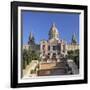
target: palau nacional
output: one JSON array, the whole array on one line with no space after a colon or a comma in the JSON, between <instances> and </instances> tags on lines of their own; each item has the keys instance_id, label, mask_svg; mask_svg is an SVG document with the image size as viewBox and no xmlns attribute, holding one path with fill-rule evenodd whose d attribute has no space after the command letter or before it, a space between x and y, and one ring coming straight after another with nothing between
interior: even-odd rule
<instances>
[{"instance_id":1,"label":"palau nacional","mask_svg":"<svg viewBox=\"0 0 90 90\"><path fill-rule=\"evenodd\" d=\"M41 42L40 40L39 44L35 43L35 36L31 33L33 32L30 32L29 39L27 42L27 44L23 45L22 52L23 50L23 60L22 58L23 66L22 70L23 74L23 77L27 77L44 76L61 75L66 75L79 74L79 44L77 43L77 39L74 31L72 35L71 34L72 39L71 37L71 43L69 43L66 41L60 38L61 33L58 30L55 23L54 22L51 26L51 27L48 33L48 40L42 40L42 36L41 38ZM25 53L26 50L26 55Z\"/></svg>"}]
</instances>

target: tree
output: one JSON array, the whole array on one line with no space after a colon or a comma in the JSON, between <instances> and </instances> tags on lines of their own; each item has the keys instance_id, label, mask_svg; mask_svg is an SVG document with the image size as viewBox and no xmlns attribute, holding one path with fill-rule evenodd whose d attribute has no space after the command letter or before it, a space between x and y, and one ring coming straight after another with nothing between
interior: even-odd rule
<instances>
[{"instance_id":1,"label":"tree","mask_svg":"<svg viewBox=\"0 0 90 90\"><path fill-rule=\"evenodd\" d=\"M73 51L71 51L73 50L69 51L68 52L67 58L69 59L72 59L76 64L78 67L79 69L79 49Z\"/></svg>"},{"instance_id":2,"label":"tree","mask_svg":"<svg viewBox=\"0 0 90 90\"><path fill-rule=\"evenodd\" d=\"M40 53L35 51L35 49L34 51L30 45L28 50L24 49L23 52L23 64L22 62L23 66L23 69L25 69L26 65L27 65L33 60L40 60Z\"/></svg>"},{"instance_id":3,"label":"tree","mask_svg":"<svg viewBox=\"0 0 90 90\"><path fill-rule=\"evenodd\" d=\"M30 45L28 52L28 57L29 55L28 59L29 57L29 62L31 62L33 60L40 60L40 53L35 51L35 49L34 51ZM33 48L35 48L34 46Z\"/></svg>"},{"instance_id":4,"label":"tree","mask_svg":"<svg viewBox=\"0 0 90 90\"><path fill-rule=\"evenodd\" d=\"M31 51L29 50L24 49L23 52L23 68L27 67L25 66L27 65L31 62L32 58L31 57Z\"/></svg>"},{"instance_id":5,"label":"tree","mask_svg":"<svg viewBox=\"0 0 90 90\"><path fill-rule=\"evenodd\" d=\"M31 53L32 59L33 60L39 60L40 58L40 57L39 53L38 53L33 50Z\"/></svg>"},{"instance_id":6,"label":"tree","mask_svg":"<svg viewBox=\"0 0 90 90\"><path fill-rule=\"evenodd\" d=\"M23 69L25 69L25 68L28 63L27 61L28 57L27 50L25 48L23 51Z\"/></svg>"}]
</instances>

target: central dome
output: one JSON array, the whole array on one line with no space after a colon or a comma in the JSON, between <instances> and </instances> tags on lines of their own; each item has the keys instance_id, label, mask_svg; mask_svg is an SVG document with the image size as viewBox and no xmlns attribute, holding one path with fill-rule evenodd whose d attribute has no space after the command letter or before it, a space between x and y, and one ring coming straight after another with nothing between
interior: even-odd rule
<instances>
[{"instance_id":1,"label":"central dome","mask_svg":"<svg viewBox=\"0 0 90 90\"><path fill-rule=\"evenodd\" d=\"M53 39L54 38L58 39L59 37L58 29L56 27L55 23L53 23L51 28L49 32L49 39Z\"/></svg>"}]
</instances>

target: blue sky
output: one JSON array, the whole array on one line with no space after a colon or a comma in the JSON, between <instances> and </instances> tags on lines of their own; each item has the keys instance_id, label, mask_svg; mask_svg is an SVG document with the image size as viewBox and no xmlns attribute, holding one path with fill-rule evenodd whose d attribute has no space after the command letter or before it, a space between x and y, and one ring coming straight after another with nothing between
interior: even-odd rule
<instances>
[{"instance_id":1,"label":"blue sky","mask_svg":"<svg viewBox=\"0 0 90 90\"><path fill-rule=\"evenodd\" d=\"M72 34L75 33L76 35L76 37L79 44L79 14L67 13L59 13L61 12L57 13L53 12L54 13L46 12L40 12L26 11L22 11L22 24L23 38L22 36L23 40L23 44L27 44L28 40L28 38L31 31L32 33L33 34L35 38L35 42L37 43L41 43L39 42L43 39L48 40L49 37L48 34L53 22L55 23L57 28L59 32L59 37L64 40L68 42L66 43L70 43L71 42Z\"/></svg>"}]
</instances>

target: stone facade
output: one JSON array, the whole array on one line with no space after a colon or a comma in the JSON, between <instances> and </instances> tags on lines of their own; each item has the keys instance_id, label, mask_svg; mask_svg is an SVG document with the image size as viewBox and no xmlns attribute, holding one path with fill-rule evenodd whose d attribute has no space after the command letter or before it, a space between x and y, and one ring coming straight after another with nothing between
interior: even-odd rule
<instances>
[{"instance_id":1,"label":"stone facade","mask_svg":"<svg viewBox=\"0 0 90 90\"><path fill-rule=\"evenodd\" d=\"M74 50L72 51L76 50L79 50L79 44L67 44L66 48L67 46L67 51Z\"/></svg>"},{"instance_id":2,"label":"stone facade","mask_svg":"<svg viewBox=\"0 0 90 90\"><path fill-rule=\"evenodd\" d=\"M32 51L38 52L39 54L40 50L40 45L36 44L34 38L34 37L30 31L29 39L28 40L28 44L23 45L23 49L29 50L30 49Z\"/></svg>"},{"instance_id":3,"label":"stone facade","mask_svg":"<svg viewBox=\"0 0 90 90\"><path fill-rule=\"evenodd\" d=\"M28 50L29 49L29 45L27 44L25 45L23 45L23 49L24 49Z\"/></svg>"},{"instance_id":4,"label":"stone facade","mask_svg":"<svg viewBox=\"0 0 90 90\"><path fill-rule=\"evenodd\" d=\"M71 43L69 44L68 44L63 40L61 39L59 35L60 35L57 28L56 29L56 25L53 23L49 31L49 35L48 33L49 37L49 39L47 40L41 40L40 45L35 44L34 39L34 35L33 37L32 33L30 33L29 40L27 45L23 45L23 49L27 49L28 51L29 47L32 47L30 48L36 51L40 52L40 56L42 60L47 59L51 60L54 59L58 60L62 57L66 56L67 55L67 51L74 50L80 49L79 48L79 44L77 44L77 42L75 34L72 35Z\"/></svg>"},{"instance_id":5,"label":"stone facade","mask_svg":"<svg viewBox=\"0 0 90 90\"><path fill-rule=\"evenodd\" d=\"M49 40L45 41L46 40L42 40L40 43L40 49L41 55L40 56L43 60L44 58L53 59L58 59L56 60L60 59L61 56L65 56L67 53L66 46L66 42L60 39L59 38L59 33L55 25L56 24L53 24L49 32Z\"/></svg>"}]
</instances>

